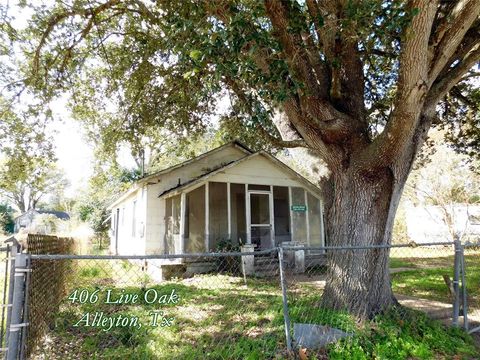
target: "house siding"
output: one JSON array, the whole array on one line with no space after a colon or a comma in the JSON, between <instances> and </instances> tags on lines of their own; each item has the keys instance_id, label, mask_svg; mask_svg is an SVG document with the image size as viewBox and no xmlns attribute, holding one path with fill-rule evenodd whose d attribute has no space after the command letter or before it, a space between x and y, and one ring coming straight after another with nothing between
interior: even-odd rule
<instances>
[{"instance_id":1,"label":"house siding","mask_svg":"<svg viewBox=\"0 0 480 360\"><path fill-rule=\"evenodd\" d=\"M116 212L116 208L120 209L118 223L118 254L123 255L140 255L145 253L145 238L148 231L147 226L145 226L146 207L146 203L145 199L142 195L144 189L140 188L133 192L125 199L116 205L112 210L112 217ZM133 204L136 200L135 211L136 224L135 227L135 234L132 234L133 220ZM113 254L115 251L115 237L112 233L111 240L110 249Z\"/></svg>"},{"instance_id":2,"label":"house siding","mask_svg":"<svg viewBox=\"0 0 480 360\"><path fill-rule=\"evenodd\" d=\"M209 181L227 182L236 183L284 186L293 186L304 187L304 185L293 177L288 174L282 169L263 156L257 156L244 161L233 167L227 169L209 178Z\"/></svg>"},{"instance_id":3,"label":"house siding","mask_svg":"<svg viewBox=\"0 0 480 360\"><path fill-rule=\"evenodd\" d=\"M225 148L220 151L212 153L197 161L192 162L164 174L160 174L158 178L153 178L146 183L112 208L112 217L118 207L120 210L120 220L121 222L122 210L125 206L125 223L123 226L119 222L119 243L118 250L119 254L164 254L165 219L165 200L158 198L159 194L178 185L179 181L184 184L218 167L247 156L245 152L234 146ZM135 238L131 236L131 220L132 213L131 209L134 200L137 200L137 209L142 209L141 218L144 223L144 237L136 236ZM112 242L111 251L115 252L114 236L112 235ZM140 211L137 211L137 219L140 215ZM142 191L144 195L142 199Z\"/></svg>"}]
</instances>

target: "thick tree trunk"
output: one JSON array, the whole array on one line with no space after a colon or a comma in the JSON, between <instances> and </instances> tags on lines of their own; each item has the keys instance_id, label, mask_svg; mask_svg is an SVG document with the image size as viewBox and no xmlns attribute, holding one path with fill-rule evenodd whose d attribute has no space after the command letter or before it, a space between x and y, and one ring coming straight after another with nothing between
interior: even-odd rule
<instances>
[{"instance_id":1,"label":"thick tree trunk","mask_svg":"<svg viewBox=\"0 0 480 360\"><path fill-rule=\"evenodd\" d=\"M365 246L390 243L393 224L393 219L399 200L403 183L398 183L390 169L386 168L369 174L362 174L349 172L333 174L331 181L333 194L329 193L330 205L326 212L327 217L326 221L329 246ZM363 249L361 250L328 251L328 268L326 286L323 296L323 305L330 308L341 310L347 310L351 313L363 318L372 316L386 309L396 303L391 288L389 273L389 249Z\"/></svg>"}]
</instances>

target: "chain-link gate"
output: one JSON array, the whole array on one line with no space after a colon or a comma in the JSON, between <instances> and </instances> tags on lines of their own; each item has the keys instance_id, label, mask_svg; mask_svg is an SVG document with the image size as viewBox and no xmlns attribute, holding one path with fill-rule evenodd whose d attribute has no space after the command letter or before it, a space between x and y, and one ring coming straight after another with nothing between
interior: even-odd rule
<instances>
[{"instance_id":1,"label":"chain-link gate","mask_svg":"<svg viewBox=\"0 0 480 360\"><path fill-rule=\"evenodd\" d=\"M4 242L5 246L0 248L0 278L3 280L1 298L1 317L0 340L1 350L5 359L14 359L23 358L22 350L24 347L25 333L24 331L26 324L22 322L24 309L24 301L26 294L25 282L27 271L25 254L22 254L22 247L13 236Z\"/></svg>"}]
</instances>

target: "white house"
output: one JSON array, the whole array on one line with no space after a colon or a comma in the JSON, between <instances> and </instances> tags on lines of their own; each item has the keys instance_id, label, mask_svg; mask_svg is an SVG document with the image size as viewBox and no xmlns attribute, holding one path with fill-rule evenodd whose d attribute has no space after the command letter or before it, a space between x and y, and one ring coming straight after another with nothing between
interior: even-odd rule
<instances>
[{"instance_id":1,"label":"white house","mask_svg":"<svg viewBox=\"0 0 480 360\"><path fill-rule=\"evenodd\" d=\"M476 205L459 204L453 203L442 206L437 205L417 206L408 205L406 213L406 221L408 237L412 241L418 243L453 241L455 236L464 242L468 241L472 241L476 242L480 241L480 206Z\"/></svg>"},{"instance_id":2,"label":"white house","mask_svg":"<svg viewBox=\"0 0 480 360\"><path fill-rule=\"evenodd\" d=\"M252 244L258 250L271 248L282 242L292 241L312 246L324 246L324 237L320 191L317 187L273 156L264 151L253 152L238 142L232 142L203 154L195 158L145 177L133 184L131 188L111 205L111 253L127 255L198 253L216 251L220 241L227 240L235 244Z\"/></svg>"},{"instance_id":3,"label":"white house","mask_svg":"<svg viewBox=\"0 0 480 360\"><path fill-rule=\"evenodd\" d=\"M15 226L13 231L17 233L21 231L26 232L48 234L64 230L65 225L60 220L66 221L70 219L70 217L67 213L60 211L46 210L30 209L14 219Z\"/></svg>"}]
</instances>

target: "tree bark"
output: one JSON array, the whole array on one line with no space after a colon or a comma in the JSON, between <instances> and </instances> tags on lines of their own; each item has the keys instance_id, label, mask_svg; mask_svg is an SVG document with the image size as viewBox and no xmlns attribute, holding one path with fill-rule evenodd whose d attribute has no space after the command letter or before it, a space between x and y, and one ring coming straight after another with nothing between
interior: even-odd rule
<instances>
[{"instance_id":1,"label":"tree bark","mask_svg":"<svg viewBox=\"0 0 480 360\"><path fill-rule=\"evenodd\" d=\"M400 195L399 187L403 187L403 183L398 183L392 171L387 167L374 173L366 174L356 173L350 170L345 172L332 174L333 190L331 205L325 212L327 217L326 222L329 246L359 246L382 245L390 244L394 213L399 201ZM391 289L389 273L389 249L361 249L359 250L335 250L327 252L328 265L326 286L323 295L323 306L338 310L346 310L355 315L362 318L371 317L387 309L396 302Z\"/></svg>"}]
</instances>

